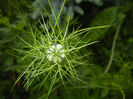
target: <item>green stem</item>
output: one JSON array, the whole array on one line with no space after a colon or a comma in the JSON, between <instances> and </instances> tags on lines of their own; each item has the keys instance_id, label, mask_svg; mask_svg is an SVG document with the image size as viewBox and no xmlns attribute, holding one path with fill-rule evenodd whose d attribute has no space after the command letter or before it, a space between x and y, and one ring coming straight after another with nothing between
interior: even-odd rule
<instances>
[{"instance_id":1,"label":"green stem","mask_svg":"<svg viewBox=\"0 0 133 99\"><path fill-rule=\"evenodd\" d=\"M117 40L120 29L122 22L121 22L118 26L116 31L112 45L111 54L110 59L106 68L105 72L106 74L109 70L113 61L115 49L116 41Z\"/></svg>"}]
</instances>

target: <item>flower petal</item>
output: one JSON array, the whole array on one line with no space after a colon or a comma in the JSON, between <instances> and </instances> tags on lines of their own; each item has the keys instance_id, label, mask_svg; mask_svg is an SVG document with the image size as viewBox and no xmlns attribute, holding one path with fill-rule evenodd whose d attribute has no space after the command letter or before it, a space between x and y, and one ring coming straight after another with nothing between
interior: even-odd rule
<instances>
[{"instance_id":1,"label":"flower petal","mask_svg":"<svg viewBox=\"0 0 133 99\"><path fill-rule=\"evenodd\" d=\"M57 44L56 46L57 50L59 50L63 47L62 46L61 44Z\"/></svg>"},{"instance_id":2,"label":"flower petal","mask_svg":"<svg viewBox=\"0 0 133 99\"><path fill-rule=\"evenodd\" d=\"M52 61L53 55L49 54L48 53L47 57L49 61Z\"/></svg>"},{"instance_id":3,"label":"flower petal","mask_svg":"<svg viewBox=\"0 0 133 99\"><path fill-rule=\"evenodd\" d=\"M64 58L65 56L65 54L62 54L61 57Z\"/></svg>"}]
</instances>

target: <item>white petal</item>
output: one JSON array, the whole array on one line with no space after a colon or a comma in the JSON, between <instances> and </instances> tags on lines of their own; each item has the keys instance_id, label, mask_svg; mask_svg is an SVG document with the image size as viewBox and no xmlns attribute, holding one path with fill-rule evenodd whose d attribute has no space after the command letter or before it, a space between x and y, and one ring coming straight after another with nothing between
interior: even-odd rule
<instances>
[{"instance_id":1,"label":"white petal","mask_svg":"<svg viewBox=\"0 0 133 99\"><path fill-rule=\"evenodd\" d=\"M49 48L50 51L54 51L55 47L55 45L52 45L50 49Z\"/></svg>"},{"instance_id":2,"label":"white petal","mask_svg":"<svg viewBox=\"0 0 133 99\"><path fill-rule=\"evenodd\" d=\"M51 45L53 46L50 48L55 49L55 45Z\"/></svg>"},{"instance_id":3,"label":"white petal","mask_svg":"<svg viewBox=\"0 0 133 99\"><path fill-rule=\"evenodd\" d=\"M56 46L57 50L59 50L63 47L62 46L61 44L57 44Z\"/></svg>"},{"instance_id":4,"label":"white petal","mask_svg":"<svg viewBox=\"0 0 133 99\"><path fill-rule=\"evenodd\" d=\"M53 62L56 63L57 63L58 59L58 57L56 56L53 57Z\"/></svg>"},{"instance_id":5,"label":"white petal","mask_svg":"<svg viewBox=\"0 0 133 99\"><path fill-rule=\"evenodd\" d=\"M64 49L63 49L58 52L62 53L64 52Z\"/></svg>"},{"instance_id":6,"label":"white petal","mask_svg":"<svg viewBox=\"0 0 133 99\"><path fill-rule=\"evenodd\" d=\"M53 52L51 50L47 50L47 54L49 54Z\"/></svg>"},{"instance_id":7,"label":"white petal","mask_svg":"<svg viewBox=\"0 0 133 99\"><path fill-rule=\"evenodd\" d=\"M64 58L65 56L65 54L62 54L61 57Z\"/></svg>"},{"instance_id":8,"label":"white petal","mask_svg":"<svg viewBox=\"0 0 133 99\"><path fill-rule=\"evenodd\" d=\"M48 60L51 61L52 61L53 55L47 55Z\"/></svg>"},{"instance_id":9,"label":"white petal","mask_svg":"<svg viewBox=\"0 0 133 99\"><path fill-rule=\"evenodd\" d=\"M51 51L54 51L54 49L52 48L48 49Z\"/></svg>"}]
</instances>

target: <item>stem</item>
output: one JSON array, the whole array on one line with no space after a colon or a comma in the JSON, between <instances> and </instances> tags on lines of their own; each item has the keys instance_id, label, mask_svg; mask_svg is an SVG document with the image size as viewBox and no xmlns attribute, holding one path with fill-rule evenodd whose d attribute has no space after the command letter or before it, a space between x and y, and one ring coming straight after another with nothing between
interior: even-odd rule
<instances>
[{"instance_id":1,"label":"stem","mask_svg":"<svg viewBox=\"0 0 133 99\"><path fill-rule=\"evenodd\" d=\"M122 22L118 25L118 26L116 31L112 45L111 54L110 59L106 68L105 72L106 74L109 70L111 66L114 56L115 48L116 42L120 29Z\"/></svg>"}]
</instances>

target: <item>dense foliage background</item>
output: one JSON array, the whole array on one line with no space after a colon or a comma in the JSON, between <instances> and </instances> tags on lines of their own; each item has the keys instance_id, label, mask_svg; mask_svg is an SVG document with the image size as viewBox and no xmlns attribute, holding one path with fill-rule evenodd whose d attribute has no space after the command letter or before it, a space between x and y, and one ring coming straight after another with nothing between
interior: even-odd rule
<instances>
[{"instance_id":1,"label":"dense foliage background","mask_svg":"<svg viewBox=\"0 0 133 99\"><path fill-rule=\"evenodd\" d=\"M79 28L85 28L91 26L96 26L111 25L111 27L106 28L102 29L98 29L90 31L89 35L87 35L85 39L91 41L98 40L99 42L90 46L86 49L82 49L83 53L91 52L91 55L86 58L90 62L81 68L77 68L77 70L80 74L84 75L86 81L91 84L86 86L81 83L80 86L74 87L68 85L68 94L62 85L56 89L52 92L49 98L52 99L123 99L132 99L133 95L133 49L133 27L132 29L133 23L133 4L132 0L67 0L60 18L58 23L63 24L63 18L69 16L71 17L70 28L76 27L80 25L82 26ZM48 17L45 11L43 11L42 7L45 7L50 16L54 23L53 15L47 0L0 0L0 99L40 99L38 98L46 99L42 96L48 92L47 84L39 90L36 86L32 86L28 91L23 87L24 83L22 78L11 92L11 89L18 76L23 70L27 64L27 61L20 61L21 54L14 51L13 48L20 48L24 46L23 42L16 36L19 35L24 39L30 41L30 37L27 35L30 31L29 25L33 25L40 28L38 20L42 12L46 21ZM112 63L108 73L104 73L105 70L110 59L113 40L115 35L118 31L119 33L116 39L115 51ZM55 14L58 15L60 8L62 4L63 0L51 0L51 3L54 9Z\"/></svg>"}]
</instances>

